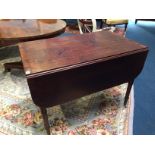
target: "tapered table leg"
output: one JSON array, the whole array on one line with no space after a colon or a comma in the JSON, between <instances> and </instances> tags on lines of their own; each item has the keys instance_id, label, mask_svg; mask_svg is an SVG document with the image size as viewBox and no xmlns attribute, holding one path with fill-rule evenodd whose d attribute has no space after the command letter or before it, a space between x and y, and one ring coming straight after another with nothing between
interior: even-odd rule
<instances>
[{"instance_id":1,"label":"tapered table leg","mask_svg":"<svg viewBox=\"0 0 155 155\"><path fill-rule=\"evenodd\" d=\"M50 128L48 120L47 109L42 107L40 107L43 118L44 124L46 130L48 135L50 135Z\"/></svg>"},{"instance_id":2,"label":"tapered table leg","mask_svg":"<svg viewBox=\"0 0 155 155\"><path fill-rule=\"evenodd\" d=\"M130 81L129 80L127 90L125 96L124 103L125 108L126 107L129 96L132 86L132 85L134 81L134 80Z\"/></svg>"}]
</instances>

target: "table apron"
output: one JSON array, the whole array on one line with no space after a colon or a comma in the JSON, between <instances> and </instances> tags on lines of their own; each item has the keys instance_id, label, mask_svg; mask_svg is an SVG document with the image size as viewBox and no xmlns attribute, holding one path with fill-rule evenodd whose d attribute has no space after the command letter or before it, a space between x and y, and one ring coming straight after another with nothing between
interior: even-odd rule
<instances>
[{"instance_id":1,"label":"table apron","mask_svg":"<svg viewBox=\"0 0 155 155\"><path fill-rule=\"evenodd\" d=\"M147 51L143 52L142 52L135 54L134 54L103 62L93 64L86 66L76 68L59 72L53 73L32 78L27 78L28 83L30 90L32 98L35 104L41 107L49 107L67 102L68 101L76 99L80 97L112 87L124 83L131 81L133 81L141 71L144 65L145 60L147 55Z\"/></svg>"}]
</instances>

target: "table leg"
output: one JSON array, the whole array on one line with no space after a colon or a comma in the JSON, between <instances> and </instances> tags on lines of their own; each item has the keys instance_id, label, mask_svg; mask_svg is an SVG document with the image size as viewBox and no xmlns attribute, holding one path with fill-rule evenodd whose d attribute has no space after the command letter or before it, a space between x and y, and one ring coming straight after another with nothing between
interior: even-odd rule
<instances>
[{"instance_id":1,"label":"table leg","mask_svg":"<svg viewBox=\"0 0 155 155\"><path fill-rule=\"evenodd\" d=\"M50 128L48 120L47 109L42 107L40 107L43 118L44 124L46 130L48 135L50 135Z\"/></svg>"},{"instance_id":2,"label":"table leg","mask_svg":"<svg viewBox=\"0 0 155 155\"><path fill-rule=\"evenodd\" d=\"M134 81L134 80L130 81L129 80L127 90L125 96L124 103L125 108L126 107L129 96L132 86L132 85Z\"/></svg>"}]
</instances>

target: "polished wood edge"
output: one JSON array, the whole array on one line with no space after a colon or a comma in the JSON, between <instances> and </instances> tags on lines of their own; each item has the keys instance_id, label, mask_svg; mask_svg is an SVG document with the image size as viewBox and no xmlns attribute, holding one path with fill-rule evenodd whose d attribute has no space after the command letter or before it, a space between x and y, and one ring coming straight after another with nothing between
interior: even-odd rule
<instances>
[{"instance_id":1,"label":"polished wood edge","mask_svg":"<svg viewBox=\"0 0 155 155\"><path fill-rule=\"evenodd\" d=\"M13 41L11 42L16 41L18 41L18 43L20 39L21 41L19 42L21 42L24 41L22 42L27 41L27 39L31 40L32 41L37 40L41 38L42 39L47 39L48 36L53 36L48 38L51 38L56 36L54 35L60 34L64 32L65 32L66 27L63 27L63 28L57 31L50 33L43 34L35 36L22 37L16 38L0 38L0 41Z\"/></svg>"},{"instance_id":2,"label":"polished wood edge","mask_svg":"<svg viewBox=\"0 0 155 155\"><path fill-rule=\"evenodd\" d=\"M59 19L60 20L63 22L64 22L64 27L63 27L60 29L54 32L50 33L50 32L45 34L41 34L36 36L37 35L33 35L24 37L12 38L13 37L9 38L10 37L6 38L0 38L0 41L13 41L22 40L23 39L24 40L28 38L33 38L31 39L35 38L39 38L45 36L53 35L54 34L59 33L59 31L62 32L60 31L65 31L65 29L67 25L68 24L64 21L63 20Z\"/></svg>"},{"instance_id":3,"label":"polished wood edge","mask_svg":"<svg viewBox=\"0 0 155 155\"><path fill-rule=\"evenodd\" d=\"M83 35L88 36L92 35L92 33L100 33L104 32L111 33L113 35L115 35L115 37L122 38L126 40L127 41L129 41L133 43L141 46L141 48L147 48L147 46L133 40L126 38L124 38L124 36L117 35L116 33L109 31L103 29L102 31L93 32L81 34L76 34L76 37L79 37ZM30 41L26 43L21 43L23 42L19 43L19 47L22 48L22 46L27 46L27 43L28 45ZM72 38L75 38L75 35L71 36L66 36L62 38L67 38L68 40L68 38L72 40ZM52 37L51 38L47 38L50 39L52 42L54 39L54 42L56 38ZM35 43L38 41L36 40L32 40L31 43L33 42ZM47 40L47 39L46 37L45 39L41 39L43 40ZM65 26L64 31L66 28ZM38 40L39 42L39 39Z\"/></svg>"},{"instance_id":4,"label":"polished wood edge","mask_svg":"<svg viewBox=\"0 0 155 155\"><path fill-rule=\"evenodd\" d=\"M72 69L78 68L79 67L91 65L91 64L103 62L108 60L115 59L126 56L131 55L138 53L146 52L150 51L148 49L148 47L144 47L146 48L141 49L143 48L137 50L126 53L121 54L112 56L110 56L102 58L89 61L85 62L72 65L63 67L50 70L47 70L43 72L41 72L30 74L31 73L26 74L27 79L38 77L45 75L49 75L49 74L58 72L67 70ZM24 66L25 70L25 74L26 73L26 69Z\"/></svg>"},{"instance_id":5,"label":"polished wood edge","mask_svg":"<svg viewBox=\"0 0 155 155\"><path fill-rule=\"evenodd\" d=\"M55 33L50 33L36 36L19 38L17 39L18 38L7 39L1 40L0 38L0 44L1 42L0 48L3 48L17 45L19 46L21 44L25 42L37 41L38 40L44 39L57 37L58 36L65 32L66 27L63 28L63 29L53 32Z\"/></svg>"}]
</instances>

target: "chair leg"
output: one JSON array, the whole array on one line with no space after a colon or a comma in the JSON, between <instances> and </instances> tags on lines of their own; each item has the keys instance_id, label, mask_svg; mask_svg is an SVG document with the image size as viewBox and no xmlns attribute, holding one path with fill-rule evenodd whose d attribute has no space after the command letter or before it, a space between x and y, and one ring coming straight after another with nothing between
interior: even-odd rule
<instances>
[{"instance_id":1,"label":"chair leg","mask_svg":"<svg viewBox=\"0 0 155 155\"><path fill-rule=\"evenodd\" d=\"M135 24L137 24L138 20L137 18L135 21Z\"/></svg>"},{"instance_id":2,"label":"chair leg","mask_svg":"<svg viewBox=\"0 0 155 155\"><path fill-rule=\"evenodd\" d=\"M103 21L101 21L100 28L101 30L103 27Z\"/></svg>"},{"instance_id":3,"label":"chair leg","mask_svg":"<svg viewBox=\"0 0 155 155\"><path fill-rule=\"evenodd\" d=\"M125 32L126 32L128 24L127 22L125 25Z\"/></svg>"}]
</instances>

